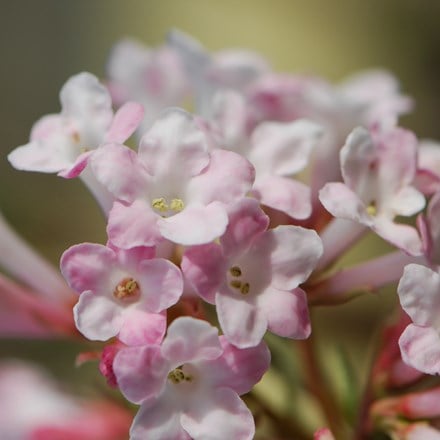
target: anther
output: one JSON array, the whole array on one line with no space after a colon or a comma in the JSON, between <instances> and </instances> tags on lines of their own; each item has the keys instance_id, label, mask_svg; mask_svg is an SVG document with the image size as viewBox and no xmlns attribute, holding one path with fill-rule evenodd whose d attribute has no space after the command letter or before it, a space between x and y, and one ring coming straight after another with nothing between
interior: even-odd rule
<instances>
[{"instance_id":1,"label":"anther","mask_svg":"<svg viewBox=\"0 0 440 440\"><path fill-rule=\"evenodd\" d=\"M173 211L178 212L182 211L184 208L184 203L181 199L175 198L171 200L169 208Z\"/></svg>"},{"instance_id":2,"label":"anther","mask_svg":"<svg viewBox=\"0 0 440 440\"><path fill-rule=\"evenodd\" d=\"M241 281L237 280L233 280L230 282L230 286L236 289L241 289L242 285Z\"/></svg>"},{"instance_id":3,"label":"anther","mask_svg":"<svg viewBox=\"0 0 440 440\"><path fill-rule=\"evenodd\" d=\"M139 287L136 281L132 278L124 278L116 287L113 294L117 299L121 299L132 298L138 295L140 291Z\"/></svg>"},{"instance_id":4,"label":"anther","mask_svg":"<svg viewBox=\"0 0 440 440\"><path fill-rule=\"evenodd\" d=\"M229 269L230 274L234 277L240 277L242 275L242 271L241 271L240 267L236 266L234 266Z\"/></svg>"},{"instance_id":5,"label":"anther","mask_svg":"<svg viewBox=\"0 0 440 440\"><path fill-rule=\"evenodd\" d=\"M241 289L240 287L240 292L244 295L248 294L250 289L250 284L246 282L247 283L242 284Z\"/></svg>"},{"instance_id":6,"label":"anther","mask_svg":"<svg viewBox=\"0 0 440 440\"><path fill-rule=\"evenodd\" d=\"M165 212L169 209L168 205L163 197L159 197L161 198L154 198L151 203L152 207L157 210L161 212Z\"/></svg>"}]
</instances>

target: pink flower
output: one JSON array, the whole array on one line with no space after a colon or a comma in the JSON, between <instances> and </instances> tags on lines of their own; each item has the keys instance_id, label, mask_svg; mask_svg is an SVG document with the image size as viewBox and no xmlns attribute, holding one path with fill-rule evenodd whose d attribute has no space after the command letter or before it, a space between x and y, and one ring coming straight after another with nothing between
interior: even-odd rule
<instances>
[{"instance_id":1,"label":"pink flower","mask_svg":"<svg viewBox=\"0 0 440 440\"><path fill-rule=\"evenodd\" d=\"M261 123L248 135L250 110L243 97L237 93L225 92L216 96L212 129L216 135L220 137L219 144L246 157L256 169L256 178L251 194L263 204L283 212L296 219L304 219L309 217L311 213L310 188L299 181L292 180L291 176L303 170L308 164L311 153L316 146L322 134L322 129L316 124L303 118L290 123L266 122Z\"/></svg>"},{"instance_id":2,"label":"pink flower","mask_svg":"<svg viewBox=\"0 0 440 440\"><path fill-rule=\"evenodd\" d=\"M230 342L240 348L258 345L267 329L281 336L299 339L307 338L311 332L305 292L297 287L309 277L322 253L321 241L315 231L293 226L281 226L267 231L268 218L261 210L255 200L246 199L229 210L229 226L220 240L220 244L214 243L189 248L185 253L182 262L182 270L199 294L207 301L217 306L217 313L223 332Z\"/></svg>"},{"instance_id":3,"label":"pink flower","mask_svg":"<svg viewBox=\"0 0 440 440\"><path fill-rule=\"evenodd\" d=\"M120 340L130 345L148 342L152 343L162 340L166 326L166 320L163 311L177 302L182 293L183 287L182 277L179 269L169 261L153 257L154 250L150 248L134 248L127 251L90 243L86 243L70 247L61 257L61 271L72 288L81 294L78 302L74 309L74 316L77 327L88 339L104 341L119 334Z\"/></svg>"},{"instance_id":4,"label":"pink flower","mask_svg":"<svg viewBox=\"0 0 440 440\"><path fill-rule=\"evenodd\" d=\"M106 88L91 73L83 72L70 78L61 89L60 98L62 109L60 114L47 115L38 121L34 126L31 133L31 142L14 150L8 157L12 165L18 169L51 173L55 172L65 177L74 177L84 168L85 164L81 163L81 167L78 171L78 158L83 157L86 152L96 148L106 140L124 142L133 132L136 128L143 111L137 104L132 103L122 111L113 116L112 106L110 96Z\"/></svg>"},{"instance_id":5,"label":"pink flower","mask_svg":"<svg viewBox=\"0 0 440 440\"><path fill-rule=\"evenodd\" d=\"M219 440L228 439L241 440L253 438L255 428L252 415L238 396L248 392L260 379L269 366L271 355L263 342L254 348L241 351L232 346L207 322L187 317L183 317L173 321L161 346L153 345L123 349L115 356L114 369L119 387L128 400L142 405L135 418L130 433L131 439L180 440L192 438L196 440L206 439Z\"/></svg>"},{"instance_id":6,"label":"pink flower","mask_svg":"<svg viewBox=\"0 0 440 440\"><path fill-rule=\"evenodd\" d=\"M109 217L108 230L109 238L113 243L122 248L145 245L152 246L165 238L175 243L189 245L205 243L213 240L223 234L228 223L226 206L244 197L251 187L254 179L254 169L248 161L235 153L221 150L208 151L208 139L202 130L197 127L191 115L179 109L169 109L142 138L138 154L121 145L113 144L97 151L92 160L92 167L99 181L103 183L118 200L114 205Z\"/></svg>"},{"instance_id":7,"label":"pink flower","mask_svg":"<svg viewBox=\"0 0 440 440\"><path fill-rule=\"evenodd\" d=\"M420 265L410 264L405 267L404 272L398 286L399 299L403 309L410 317L413 323L408 325L402 334L399 341L403 360L412 367L427 374L440 374L440 321L439 317L440 303L440 275L429 268Z\"/></svg>"},{"instance_id":8,"label":"pink flower","mask_svg":"<svg viewBox=\"0 0 440 440\"><path fill-rule=\"evenodd\" d=\"M167 107L181 105L184 98L188 91L188 82L179 56L171 47L163 46L153 49L149 49L136 40L128 39L123 39L115 45L111 52L107 67L109 82L109 88L114 100L119 106L132 99L142 103L145 109L145 115L140 128L141 132L145 132L159 115L161 111Z\"/></svg>"},{"instance_id":9,"label":"pink flower","mask_svg":"<svg viewBox=\"0 0 440 440\"><path fill-rule=\"evenodd\" d=\"M33 126L30 143L19 147L12 151L8 156L10 163L16 168L21 170L54 173L66 178L74 178L81 174L81 178L98 201L106 214L113 203L113 198L98 183L87 167L90 156L95 149L105 142L124 142L135 131L143 116L143 109L141 105L130 101L113 116L111 99L108 91L91 73L83 72L70 78L64 85L60 93L61 113L44 116Z\"/></svg>"},{"instance_id":10,"label":"pink flower","mask_svg":"<svg viewBox=\"0 0 440 440\"><path fill-rule=\"evenodd\" d=\"M396 128L384 133L369 132L365 129L358 127L350 134L340 153L341 166L344 183L329 183L324 186L319 195L321 202L328 211L336 217L355 221L370 228L383 238L411 255L420 255L422 251L420 239L414 227L393 222L396 215L410 216L423 209L425 202L424 196L411 185L415 176L417 140L411 132Z\"/></svg>"},{"instance_id":11,"label":"pink flower","mask_svg":"<svg viewBox=\"0 0 440 440\"><path fill-rule=\"evenodd\" d=\"M241 91L247 89L252 82L269 70L268 63L259 54L246 50L223 50L212 55L196 40L190 36L180 31L175 30L169 33L168 42L173 49L180 55L194 90L197 114L208 118L212 115L213 107L213 98L218 90L232 90Z\"/></svg>"}]
</instances>

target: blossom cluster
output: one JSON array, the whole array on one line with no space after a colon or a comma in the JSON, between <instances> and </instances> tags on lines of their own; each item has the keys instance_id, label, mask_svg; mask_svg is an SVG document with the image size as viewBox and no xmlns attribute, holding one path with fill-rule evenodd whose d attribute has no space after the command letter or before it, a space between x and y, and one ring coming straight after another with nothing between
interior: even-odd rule
<instances>
[{"instance_id":1,"label":"blossom cluster","mask_svg":"<svg viewBox=\"0 0 440 440\"><path fill-rule=\"evenodd\" d=\"M92 192L106 219L107 243L78 243L65 251L59 264L67 286L45 265L36 269L31 286L45 301L32 301L24 287L2 279L17 315L28 327L28 334L74 334L73 326L88 340L102 342L99 368L110 386L118 388L127 401L140 406L129 431L131 440L195 440L253 439L256 431L252 412L240 397L249 393L271 366L271 353L264 339L267 331L285 339L306 340L313 331L308 307L346 302L363 290L371 291L400 280L398 292L403 311L373 368L373 385L382 391L365 402L367 416L354 428L360 435L380 430L403 439L440 438L440 432L426 422L439 416L417 400L439 401L437 388L410 394L403 388L429 374L440 374L440 279L439 264L440 150L434 142L418 141L414 133L397 125L399 116L411 110L412 100L401 94L395 77L382 70L363 72L336 86L318 77L275 73L263 57L250 51L229 50L212 54L190 37L174 30L164 45L151 50L132 40L121 41L114 49L108 63L108 79L102 82L90 73L82 72L68 79L60 91L61 112L45 116L35 123L28 143L13 150L7 158L16 169L52 173L68 179L79 177ZM397 250L352 267L334 270L337 259L369 232L376 234ZM346 429L343 422L334 418L324 398L321 403L331 429L316 427L315 439L339 438ZM43 293L37 279L53 279L53 289ZM400 220L421 213L429 196L427 212L417 217L417 224ZM396 385L403 390L399 397L381 397ZM22 269L7 268L29 286ZM74 438L109 438L102 434L86 434ZM30 249L23 247L21 254L32 260ZM73 301L73 324L66 314ZM400 402L412 401L412 409Z\"/></svg>"}]
</instances>

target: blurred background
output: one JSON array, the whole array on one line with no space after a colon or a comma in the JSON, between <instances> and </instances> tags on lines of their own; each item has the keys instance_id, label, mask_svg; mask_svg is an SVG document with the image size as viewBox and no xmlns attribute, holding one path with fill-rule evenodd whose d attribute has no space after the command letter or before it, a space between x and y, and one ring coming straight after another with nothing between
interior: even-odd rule
<instances>
[{"instance_id":1,"label":"blurred background","mask_svg":"<svg viewBox=\"0 0 440 440\"><path fill-rule=\"evenodd\" d=\"M436 0L240 0L37 0L0 0L0 47L1 61L0 80L1 88L0 111L2 124L0 147L0 207L6 218L27 240L56 265L62 252L69 246L84 241L105 242L105 224L96 205L79 181L67 181L52 175L18 172L9 166L6 156L12 149L27 142L32 124L43 115L59 111L58 92L68 77L81 71L88 71L104 78L107 57L114 43L123 37L132 36L153 47L162 43L169 29L178 28L196 37L211 51L235 47L253 49L266 57L277 71L318 74L335 83L360 70L375 67L387 68L400 79L403 91L415 99L416 107L414 113L403 118L401 124L413 130L421 138L440 139L440 2ZM389 314L395 297L395 291L367 297L340 308L315 311L315 333L324 345L345 346L361 370L367 366L370 341L377 323ZM0 356L18 356L36 359L62 375L70 368L78 347L61 343L47 346L40 342L6 341L0 344ZM369 246L383 246L378 239Z\"/></svg>"}]
</instances>

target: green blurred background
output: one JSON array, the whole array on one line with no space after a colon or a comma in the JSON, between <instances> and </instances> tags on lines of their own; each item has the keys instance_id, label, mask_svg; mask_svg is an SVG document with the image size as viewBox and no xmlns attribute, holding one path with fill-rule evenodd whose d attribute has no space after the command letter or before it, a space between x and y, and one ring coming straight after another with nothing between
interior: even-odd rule
<instances>
[{"instance_id":1,"label":"green blurred background","mask_svg":"<svg viewBox=\"0 0 440 440\"><path fill-rule=\"evenodd\" d=\"M112 45L121 37L132 36L152 46L160 44L170 28L178 28L192 35L213 51L225 48L242 47L256 50L266 57L277 71L314 73L338 81L359 70L374 67L386 67L400 79L403 91L416 99L415 113L402 119L402 125L413 129L419 137L440 139L440 1L436 0L121 0L0 0L1 113L0 205L4 214L20 233L44 255L56 264L62 252L71 245L84 241L105 241L105 224L92 199L78 181L66 181L55 176L14 171L8 164L5 155L16 146L26 143L32 124L42 115L59 111L58 92L68 77L85 69L103 78L107 58ZM338 309L318 310L315 316L317 337L332 347L345 346L361 369L368 364L369 342L376 326L391 310L395 293L389 292L380 296L370 296ZM57 343L56 355L43 344L10 341L0 344L0 354L5 357L11 354L37 358L59 371L66 368L67 360L73 358L72 349ZM383 244L376 238L368 244L370 249Z\"/></svg>"}]
</instances>

